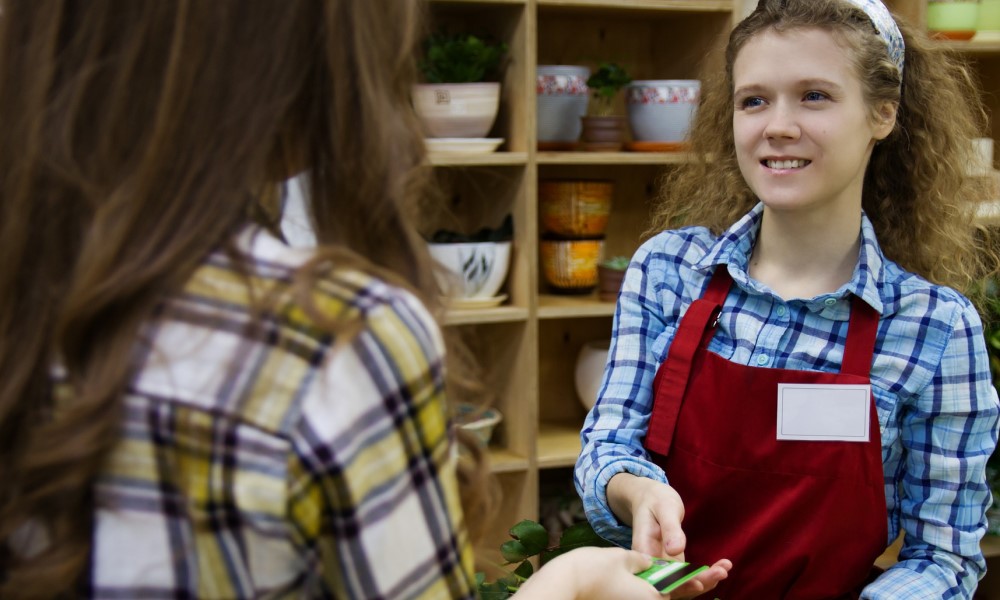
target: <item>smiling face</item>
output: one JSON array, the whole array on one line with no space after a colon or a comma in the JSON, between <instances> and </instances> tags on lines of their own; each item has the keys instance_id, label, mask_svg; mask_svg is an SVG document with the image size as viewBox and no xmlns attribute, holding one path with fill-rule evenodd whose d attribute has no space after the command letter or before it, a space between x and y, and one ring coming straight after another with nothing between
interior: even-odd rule
<instances>
[{"instance_id":1,"label":"smiling face","mask_svg":"<svg viewBox=\"0 0 1000 600\"><path fill-rule=\"evenodd\" d=\"M819 211L860 210L862 185L866 166L875 142L890 133L895 112L891 103L877 108L878 122L873 122L873 111L864 100L861 83L849 54L833 35L820 29L797 29L784 32L766 31L746 43L737 55L733 66L734 106L733 128L737 159L742 173L749 186L770 211Z\"/></svg>"}]
</instances>

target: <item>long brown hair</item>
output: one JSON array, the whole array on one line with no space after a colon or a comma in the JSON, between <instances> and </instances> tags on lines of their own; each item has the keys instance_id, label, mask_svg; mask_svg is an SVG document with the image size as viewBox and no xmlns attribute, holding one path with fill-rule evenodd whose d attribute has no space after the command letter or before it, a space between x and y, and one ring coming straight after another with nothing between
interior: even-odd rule
<instances>
[{"instance_id":1,"label":"long brown hair","mask_svg":"<svg viewBox=\"0 0 1000 600\"><path fill-rule=\"evenodd\" d=\"M649 234L680 225L699 224L720 233L758 202L741 175L736 159L732 126L734 109L732 67L737 54L749 40L765 31L817 28L832 32L852 57L870 108L885 100L898 103L897 123L892 133L875 147L865 175L862 203L886 255L904 268L935 282L972 294L976 283L997 269L995 231L975 224L976 210L993 195L985 181L968 176L965 169L974 161L971 139L984 134L986 119L978 88L969 68L957 57L933 46L924 34L897 18L906 46L902 81L866 14L845 0L765 0L731 32L722 67L714 64L706 70L702 102L690 135L694 160L666 176Z\"/></svg>"},{"instance_id":2,"label":"long brown hair","mask_svg":"<svg viewBox=\"0 0 1000 600\"><path fill-rule=\"evenodd\" d=\"M86 566L92 532L92 485L103 461L118 438L119 413L140 326L153 317L158 302L180 287L209 251L227 247L231 234L259 211L258 200L273 180L308 167L312 217L322 246L314 266L331 254L345 254L413 289L432 307L435 296L424 247L411 223L416 202L426 190L423 142L408 99L415 77L414 50L421 28L423 5L416 0L4 0L0 36L0 374L0 597L54 597L68 594ZM47 542L39 553L17 557L3 548L30 527L44 532ZM303 269L298 285L308 287L322 271ZM53 368L66 385L52 386Z\"/></svg>"}]
</instances>

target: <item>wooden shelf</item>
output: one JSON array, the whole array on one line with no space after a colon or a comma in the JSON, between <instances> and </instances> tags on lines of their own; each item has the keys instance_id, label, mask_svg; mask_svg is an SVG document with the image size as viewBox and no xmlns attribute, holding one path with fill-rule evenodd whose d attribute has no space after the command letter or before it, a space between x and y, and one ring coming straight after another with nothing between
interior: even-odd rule
<instances>
[{"instance_id":1,"label":"wooden shelf","mask_svg":"<svg viewBox=\"0 0 1000 600\"><path fill-rule=\"evenodd\" d=\"M575 426L559 424L544 423L540 425L537 443L537 459L539 468L549 468L570 467L574 466L581 450L580 435L580 425Z\"/></svg>"},{"instance_id":2,"label":"wooden shelf","mask_svg":"<svg viewBox=\"0 0 1000 600\"><path fill-rule=\"evenodd\" d=\"M471 154L436 153L430 152L428 156L431 165L445 167L454 166L458 167L473 166L524 166L527 162L527 152L499 152L480 154L475 153Z\"/></svg>"},{"instance_id":3,"label":"wooden shelf","mask_svg":"<svg viewBox=\"0 0 1000 600\"><path fill-rule=\"evenodd\" d=\"M444 321L445 325L483 324L488 323L496 323L526 321L530 315L527 308L512 306L501 306L501 307L477 309L448 309Z\"/></svg>"},{"instance_id":4,"label":"wooden shelf","mask_svg":"<svg viewBox=\"0 0 1000 600\"><path fill-rule=\"evenodd\" d=\"M538 164L562 165L634 165L681 164L689 161L689 153L680 152L581 152L538 152L537 157Z\"/></svg>"},{"instance_id":5,"label":"wooden shelf","mask_svg":"<svg viewBox=\"0 0 1000 600\"><path fill-rule=\"evenodd\" d=\"M603 302L597 299L596 292L588 295L579 296L539 295L538 318L543 319L568 318L613 316L616 306L615 302Z\"/></svg>"},{"instance_id":6,"label":"wooden shelf","mask_svg":"<svg viewBox=\"0 0 1000 600\"><path fill-rule=\"evenodd\" d=\"M612 10L646 10L665 11L712 12L733 12L733 2L729 0L576 0L537 0L538 8L551 7L580 8L596 8Z\"/></svg>"},{"instance_id":7,"label":"wooden shelf","mask_svg":"<svg viewBox=\"0 0 1000 600\"><path fill-rule=\"evenodd\" d=\"M505 473L528 470L530 464L528 458L503 449L490 448L489 453L491 470L495 473Z\"/></svg>"}]
</instances>

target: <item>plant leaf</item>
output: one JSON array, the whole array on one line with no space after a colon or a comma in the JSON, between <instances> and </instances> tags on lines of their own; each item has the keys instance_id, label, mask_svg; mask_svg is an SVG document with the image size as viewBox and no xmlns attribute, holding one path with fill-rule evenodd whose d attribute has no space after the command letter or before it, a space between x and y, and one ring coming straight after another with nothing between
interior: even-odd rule
<instances>
[{"instance_id":1,"label":"plant leaf","mask_svg":"<svg viewBox=\"0 0 1000 600\"><path fill-rule=\"evenodd\" d=\"M531 561L525 560L514 570L513 574L522 580L524 580L531 576L535 572Z\"/></svg>"},{"instance_id":2,"label":"plant leaf","mask_svg":"<svg viewBox=\"0 0 1000 600\"><path fill-rule=\"evenodd\" d=\"M502 544L500 549L503 557L508 563L514 563L522 561L532 556L532 553L528 552L527 548L518 540L510 540Z\"/></svg>"},{"instance_id":3,"label":"plant leaf","mask_svg":"<svg viewBox=\"0 0 1000 600\"><path fill-rule=\"evenodd\" d=\"M560 548L571 549L586 546L592 546L605 547L613 545L598 535L593 529L589 522L584 521L575 524L566 529L561 536L559 544Z\"/></svg>"},{"instance_id":4,"label":"plant leaf","mask_svg":"<svg viewBox=\"0 0 1000 600\"><path fill-rule=\"evenodd\" d=\"M548 533L544 527L535 521L527 520L523 520L511 528L509 532L513 538L520 541L530 556L536 555L546 548L548 544Z\"/></svg>"}]
</instances>

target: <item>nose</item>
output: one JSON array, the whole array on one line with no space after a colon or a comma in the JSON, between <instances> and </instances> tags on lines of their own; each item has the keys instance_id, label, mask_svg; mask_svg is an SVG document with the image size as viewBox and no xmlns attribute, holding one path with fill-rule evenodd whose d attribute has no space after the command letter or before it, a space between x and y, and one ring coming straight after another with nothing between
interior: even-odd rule
<instances>
[{"instance_id":1,"label":"nose","mask_svg":"<svg viewBox=\"0 0 1000 600\"><path fill-rule=\"evenodd\" d=\"M768 114L769 118L763 132L765 139L797 139L800 134L800 130L794 109L786 103L777 103Z\"/></svg>"}]
</instances>

